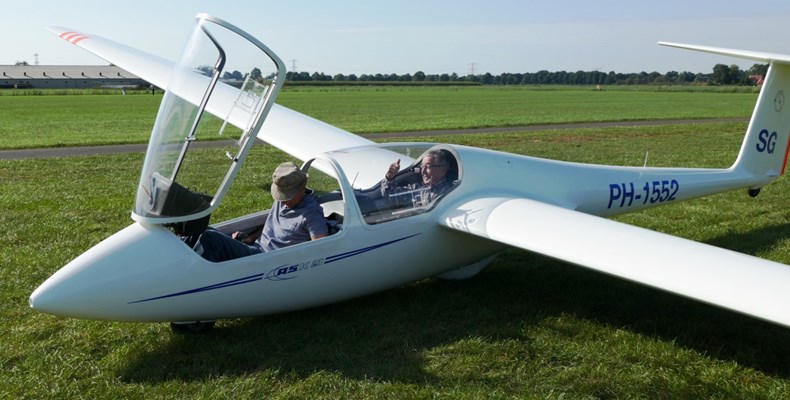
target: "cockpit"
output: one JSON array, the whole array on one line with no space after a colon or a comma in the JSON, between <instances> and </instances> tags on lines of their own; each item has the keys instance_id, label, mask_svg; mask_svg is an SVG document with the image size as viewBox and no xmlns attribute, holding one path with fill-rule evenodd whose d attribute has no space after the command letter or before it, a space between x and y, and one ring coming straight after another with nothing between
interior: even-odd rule
<instances>
[{"instance_id":1,"label":"cockpit","mask_svg":"<svg viewBox=\"0 0 790 400\"><path fill-rule=\"evenodd\" d=\"M309 175L308 191L321 206L329 228L329 236L334 235L346 228L346 221L360 221L355 224L377 225L430 212L442 199L460 184L462 175L458 155L452 147L444 145L436 146L420 143L360 147L327 153L321 157L307 161L300 168ZM213 225L218 230L229 235L234 232L251 233L261 229L270 210L266 210ZM443 179L433 186L424 184L426 169L444 168L439 174L444 173ZM402 167L389 180L385 176L388 168L377 168L385 160L401 160ZM370 159L375 159L371 166L365 168L365 176L357 169ZM435 196L431 197L431 190L436 187Z\"/></svg>"},{"instance_id":2,"label":"cockpit","mask_svg":"<svg viewBox=\"0 0 790 400\"><path fill-rule=\"evenodd\" d=\"M206 16L199 19L190 39L169 83L154 126L140 179L132 219L142 223L170 226L178 236L199 235L208 228L212 214L219 206L239 172L284 81L285 71L282 61L260 42L223 21ZM394 143L382 145L359 146L325 153L304 163L301 168L309 175L308 187L322 208L333 233L340 232L351 219L358 225L377 225L429 212L461 183L462 173L458 155L452 146L417 143ZM217 230L228 233L261 227L268 210L212 225ZM238 72L245 78L240 81L227 80ZM196 143L212 144L196 150Z\"/></svg>"},{"instance_id":3,"label":"cockpit","mask_svg":"<svg viewBox=\"0 0 790 400\"><path fill-rule=\"evenodd\" d=\"M434 147L425 150L421 156L405 167L389 175L389 170L382 174L383 179L370 188L355 190L355 196L365 222L369 224L376 224L427 212L433 208L444 196L455 188L460 182L459 168L456 155L446 148ZM390 166L394 170L400 166L400 159Z\"/></svg>"}]
</instances>

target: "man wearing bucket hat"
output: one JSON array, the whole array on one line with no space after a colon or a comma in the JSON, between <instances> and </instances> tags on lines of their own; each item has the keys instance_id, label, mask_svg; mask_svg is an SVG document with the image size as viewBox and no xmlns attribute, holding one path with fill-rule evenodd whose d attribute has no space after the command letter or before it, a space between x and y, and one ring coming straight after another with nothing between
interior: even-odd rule
<instances>
[{"instance_id":1,"label":"man wearing bucket hat","mask_svg":"<svg viewBox=\"0 0 790 400\"><path fill-rule=\"evenodd\" d=\"M231 237L213 229L205 230L195 242L193 249L207 260L217 262L273 250L328 236L328 226L321 207L312 195L306 191L308 175L292 162L284 162L276 168L272 176L271 193L275 201L262 229L249 236L237 231ZM185 242L192 243L188 237Z\"/></svg>"},{"instance_id":2,"label":"man wearing bucket hat","mask_svg":"<svg viewBox=\"0 0 790 400\"><path fill-rule=\"evenodd\" d=\"M305 191L308 175L291 162L287 162L279 165L275 170L272 178L271 193L276 201L272 208L262 232L256 242L264 252L320 238L328 235L328 227L327 222L323 215L323 210L312 195Z\"/></svg>"}]
</instances>

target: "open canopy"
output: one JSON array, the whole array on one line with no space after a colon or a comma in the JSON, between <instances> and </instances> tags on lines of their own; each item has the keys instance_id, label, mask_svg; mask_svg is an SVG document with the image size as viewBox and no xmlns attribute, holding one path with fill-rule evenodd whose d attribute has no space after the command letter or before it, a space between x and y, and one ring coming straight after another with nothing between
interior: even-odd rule
<instances>
[{"instance_id":1,"label":"open canopy","mask_svg":"<svg viewBox=\"0 0 790 400\"><path fill-rule=\"evenodd\" d=\"M285 69L280 59L264 45L249 35L224 21L207 15L199 15L191 35L170 79L154 125L139 184L133 216L135 220L151 223L171 223L188 221L207 217L219 204L232 183L284 81ZM212 145L197 149L193 143L213 140Z\"/></svg>"}]
</instances>

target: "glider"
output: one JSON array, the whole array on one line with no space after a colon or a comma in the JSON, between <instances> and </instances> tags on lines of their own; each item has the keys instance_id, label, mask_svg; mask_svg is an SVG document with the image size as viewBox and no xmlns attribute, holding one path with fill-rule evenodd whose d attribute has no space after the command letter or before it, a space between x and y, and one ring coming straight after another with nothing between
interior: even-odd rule
<instances>
[{"instance_id":1,"label":"glider","mask_svg":"<svg viewBox=\"0 0 790 400\"><path fill-rule=\"evenodd\" d=\"M732 167L721 169L624 167L563 162L458 145L414 143L378 144L273 103L286 75L282 61L263 44L231 23L200 13L180 61L172 62L97 36L51 27L50 31L166 90L151 136L130 225L65 265L31 294L30 307L54 315L100 320L183 323L187 326L204 326L217 319L271 314L313 307L378 292L425 278L466 279L481 271L502 249L513 246L790 327L790 266L613 221L607 217L737 189L746 189L752 195L784 173L790 140L790 106L785 110L785 88L790 95L790 56L670 43L664 45L745 58L771 64L737 158ZM303 166L322 187L315 192L327 218L335 223L338 231L325 238L256 255L215 263L205 260L182 241L176 233L199 233L209 225L223 232L254 229L264 221L268 210L227 221L211 222L212 212L220 205L256 138L274 145L304 162ZM444 150L452 157L453 190L428 205L405 202L397 206L376 197L388 166L399 158L402 167L396 179L411 180L429 150ZM217 137L230 138L228 148L196 149L192 143ZM228 71L244 71L244 82L226 79Z\"/></svg>"}]
</instances>

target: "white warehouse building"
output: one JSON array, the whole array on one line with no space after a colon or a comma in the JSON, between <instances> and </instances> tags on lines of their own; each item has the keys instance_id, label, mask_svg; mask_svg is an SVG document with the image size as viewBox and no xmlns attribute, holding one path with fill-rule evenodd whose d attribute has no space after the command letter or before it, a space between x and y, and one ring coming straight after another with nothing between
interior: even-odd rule
<instances>
[{"instance_id":1,"label":"white warehouse building","mask_svg":"<svg viewBox=\"0 0 790 400\"><path fill-rule=\"evenodd\" d=\"M0 88L119 88L148 87L148 83L136 76L116 66L55 66L33 65L0 65Z\"/></svg>"}]
</instances>

